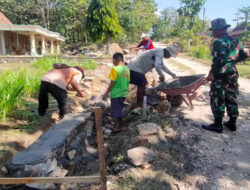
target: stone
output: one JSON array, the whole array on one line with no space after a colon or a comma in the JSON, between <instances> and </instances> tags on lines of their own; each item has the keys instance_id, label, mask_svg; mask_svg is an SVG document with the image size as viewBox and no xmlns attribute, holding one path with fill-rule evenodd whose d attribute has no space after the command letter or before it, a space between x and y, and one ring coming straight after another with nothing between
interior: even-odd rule
<instances>
[{"instance_id":1,"label":"stone","mask_svg":"<svg viewBox=\"0 0 250 190\"><path fill-rule=\"evenodd\" d=\"M153 168L153 165L151 164L146 164L139 166L143 169L149 169Z\"/></svg>"},{"instance_id":2,"label":"stone","mask_svg":"<svg viewBox=\"0 0 250 190\"><path fill-rule=\"evenodd\" d=\"M129 53L129 49L123 49L124 56L125 55Z\"/></svg>"},{"instance_id":3,"label":"stone","mask_svg":"<svg viewBox=\"0 0 250 190\"><path fill-rule=\"evenodd\" d=\"M94 126L94 122L89 120L86 122L85 129L87 136L88 137L92 135L92 131Z\"/></svg>"},{"instance_id":4,"label":"stone","mask_svg":"<svg viewBox=\"0 0 250 190\"><path fill-rule=\"evenodd\" d=\"M84 81L92 81L96 78L93 76L85 76L84 79Z\"/></svg>"},{"instance_id":5,"label":"stone","mask_svg":"<svg viewBox=\"0 0 250 190\"><path fill-rule=\"evenodd\" d=\"M63 168L61 168L57 166L49 175L49 177L65 177L67 174L68 172L69 171Z\"/></svg>"},{"instance_id":6,"label":"stone","mask_svg":"<svg viewBox=\"0 0 250 190\"><path fill-rule=\"evenodd\" d=\"M120 44L115 43L111 43L109 47L109 51L112 56L113 54L118 52L120 53L123 53L123 51L119 45Z\"/></svg>"},{"instance_id":7,"label":"stone","mask_svg":"<svg viewBox=\"0 0 250 190\"><path fill-rule=\"evenodd\" d=\"M87 152L94 155L97 155L97 149L89 146L87 146L86 149Z\"/></svg>"},{"instance_id":8,"label":"stone","mask_svg":"<svg viewBox=\"0 0 250 190\"><path fill-rule=\"evenodd\" d=\"M56 190L57 189L55 185L53 184L44 184L32 183L28 183L30 184L26 184L26 186L33 189L44 190L49 190L47 189L52 190Z\"/></svg>"},{"instance_id":9,"label":"stone","mask_svg":"<svg viewBox=\"0 0 250 190\"><path fill-rule=\"evenodd\" d=\"M83 112L84 108L83 110L83 107L79 106L74 108L75 112Z\"/></svg>"},{"instance_id":10,"label":"stone","mask_svg":"<svg viewBox=\"0 0 250 190\"><path fill-rule=\"evenodd\" d=\"M165 114L169 114L169 112L171 107L171 103L166 100L163 101L157 106L154 108L160 113Z\"/></svg>"},{"instance_id":11,"label":"stone","mask_svg":"<svg viewBox=\"0 0 250 190\"><path fill-rule=\"evenodd\" d=\"M157 134L158 128L158 126L154 123L145 123L141 124L137 125L137 126L139 133L140 136L152 135Z\"/></svg>"},{"instance_id":12,"label":"stone","mask_svg":"<svg viewBox=\"0 0 250 190\"><path fill-rule=\"evenodd\" d=\"M111 122L113 121L113 118L111 116L107 116L108 121Z\"/></svg>"},{"instance_id":13,"label":"stone","mask_svg":"<svg viewBox=\"0 0 250 190\"><path fill-rule=\"evenodd\" d=\"M74 159L76 152L76 150L73 150L67 153L69 159L72 160Z\"/></svg>"},{"instance_id":14,"label":"stone","mask_svg":"<svg viewBox=\"0 0 250 190\"><path fill-rule=\"evenodd\" d=\"M114 128L114 126L110 124L105 124L104 126L105 128L110 129Z\"/></svg>"},{"instance_id":15,"label":"stone","mask_svg":"<svg viewBox=\"0 0 250 190\"><path fill-rule=\"evenodd\" d=\"M109 138L109 136L105 134L104 133L103 137L105 140Z\"/></svg>"},{"instance_id":16,"label":"stone","mask_svg":"<svg viewBox=\"0 0 250 190\"><path fill-rule=\"evenodd\" d=\"M112 132L110 129L104 129L104 133L109 136Z\"/></svg>"},{"instance_id":17,"label":"stone","mask_svg":"<svg viewBox=\"0 0 250 190\"><path fill-rule=\"evenodd\" d=\"M131 163L136 166L144 165L145 164L149 164L147 163L153 160L154 152L152 150L145 147L137 147L132 149L131 149L127 151L128 157L129 158Z\"/></svg>"},{"instance_id":18,"label":"stone","mask_svg":"<svg viewBox=\"0 0 250 190\"><path fill-rule=\"evenodd\" d=\"M48 159L47 162L34 165L25 165L24 172L26 175L27 173L29 177L31 175L36 176L46 176L56 168L57 164L57 160L56 159L50 160L52 159Z\"/></svg>"},{"instance_id":19,"label":"stone","mask_svg":"<svg viewBox=\"0 0 250 190\"><path fill-rule=\"evenodd\" d=\"M8 174L8 171L6 167L2 167L1 170L1 174L5 175Z\"/></svg>"}]
</instances>

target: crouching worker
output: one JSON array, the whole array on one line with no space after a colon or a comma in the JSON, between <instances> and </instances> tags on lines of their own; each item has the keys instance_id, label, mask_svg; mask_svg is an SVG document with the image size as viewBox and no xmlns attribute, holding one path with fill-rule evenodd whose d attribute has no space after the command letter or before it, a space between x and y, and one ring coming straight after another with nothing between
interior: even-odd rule
<instances>
[{"instance_id":1,"label":"crouching worker","mask_svg":"<svg viewBox=\"0 0 250 190\"><path fill-rule=\"evenodd\" d=\"M110 112L111 110L111 115L114 119L115 123L115 127L112 132L118 132L122 130L123 124L123 113L124 101L128 94L129 87L130 73L129 69L125 66L125 64L122 53L115 53L113 56L113 63L114 67L112 69L110 73L109 78L111 81L109 86L106 92L103 96L102 99L105 101L109 95L110 92L111 104L111 105Z\"/></svg>"},{"instance_id":2,"label":"crouching worker","mask_svg":"<svg viewBox=\"0 0 250 190\"><path fill-rule=\"evenodd\" d=\"M84 72L83 68L79 67L80 66L72 67L68 66L64 64L58 64L58 63L53 65L54 68L41 77L41 82L39 96L39 102L38 111L40 116L44 116L46 111L48 107L48 93L49 93L56 99L58 104L60 118L61 120L68 111L67 100L67 90L77 91L77 96L84 97L85 93L81 91L78 85L80 82L84 77ZM71 88L69 87L71 84Z\"/></svg>"}]
</instances>

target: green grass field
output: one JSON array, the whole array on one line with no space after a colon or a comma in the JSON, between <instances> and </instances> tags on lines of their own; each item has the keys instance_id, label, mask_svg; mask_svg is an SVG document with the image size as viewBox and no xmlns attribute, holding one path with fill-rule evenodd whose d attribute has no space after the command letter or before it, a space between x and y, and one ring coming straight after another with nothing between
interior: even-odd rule
<instances>
[{"instance_id":1,"label":"green grass field","mask_svg":"<svg viewBox=\"0 0 250 190\"><path fill-rule=\"evenodd\" d=\"M237 65L237 68L240 76L246 78L250 79L250 65L249 64L243 65L244 64L241 64Z\"/></svg>"}]
</instances>

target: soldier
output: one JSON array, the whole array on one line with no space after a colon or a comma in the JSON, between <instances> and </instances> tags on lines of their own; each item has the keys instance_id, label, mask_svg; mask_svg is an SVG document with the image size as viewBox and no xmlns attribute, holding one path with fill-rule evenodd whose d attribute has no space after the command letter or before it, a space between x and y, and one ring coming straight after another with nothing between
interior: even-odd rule
<instances>
[{"instance_id":1,"label":"soldier","mask_svg":"<svg viewBox=\"0 0 250 190\"><path fill-rule=\"evenodd\" d=\"M221 133L223 129L222 121L224 116L225 108L227 109L227 113L230 119L223 124L232 131L236 131L236 121L239 114L237 102L237 97L239 93L238 88L238 72L235 65L237 64L237 62L245 60L248 56L244 53L243 48L238 41L227 34L227 28L231 27L226 23L225 19L219 18L211 21L211 28L213 37L218 38L213 44L213 49L212 53L213 57L213 62L208 76L207 77L207 81L211 81L210 90L210 104L214 118L214 123L209 125L204 125L202 126L204 129Z\"/></svg>"}]
</instances>

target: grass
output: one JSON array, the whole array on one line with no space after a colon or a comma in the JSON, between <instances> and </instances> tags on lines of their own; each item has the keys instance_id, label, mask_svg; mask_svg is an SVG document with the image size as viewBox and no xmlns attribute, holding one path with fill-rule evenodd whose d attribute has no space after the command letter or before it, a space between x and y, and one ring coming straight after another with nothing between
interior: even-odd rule
<instances>
[{"instance_id":1,"label":"grass","mask_svg":"<svg viewBox=\"0 0 250 190\"><path fill-rule=\"evenodd\" d=\"M0 100L1 98L0 107L0 120L5 120L9 116L14 114L18 107L24 103L25 97L37 97L39 91L40 85L40 79L42 75L52 68L54 63L59 62L65 63L70 66L81 66L86 70L91 69L95 69L97 65L93 60L88 60L81 62L71 62L64 60L59 59L54 56L50 57L47 57L39 59L31 64L28 63L19 65L15 63L12 67L10 63L8 69L4 63L3 69L0 68L1 75L0 76Z\"/></svg>"},{"instance_id":2,"label":"grass","mask_svg":"<svg viewBox=\"0 0 250 190\"><path fill-rule=\"evenodd\" d=\"M248 65L238 64L237 67L238 71L240 76L246 78L250 79L250 65Z\"/></svg>"},{"instance_id":3,"label":"grass","mask_svg":"<svg viewBox=\"0 0 250 190\"><path fill-rule=\"evenodd\" d=\"M237 64L237 67L239 74L241 77L250 79L250 61L246 60L248 61L242 62ZM203 59L199 59L195 57L191 57L193 56L189 53L184 53L186 54L182 54L181 57L189 59L191 58L193 60L201 63L207 66L211 66L212 62L212 57L207 57ZM178 63L177 64L177 65L179 68L180 66L178 66ZM184 70L185 65L184 67L182 67ZM187 68L185 69L190 69L191 68ZM172 60L171 61L172 63Z\"/></svg>"}]
</instances>

